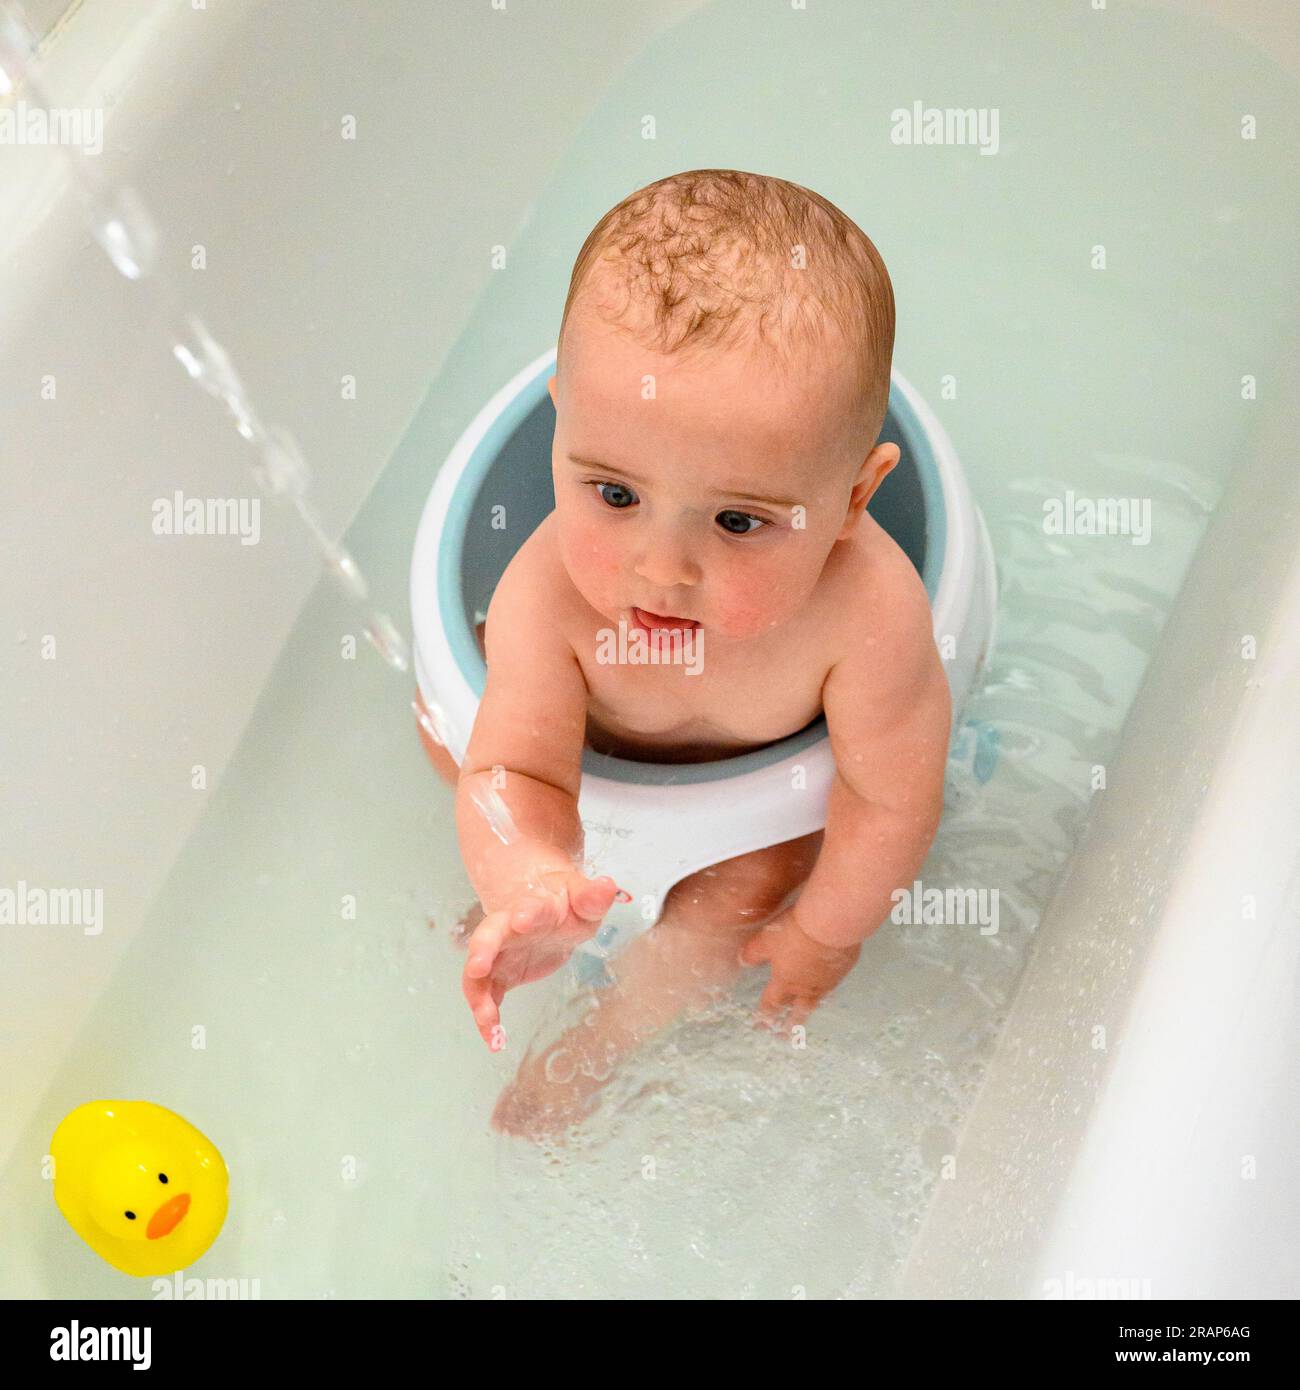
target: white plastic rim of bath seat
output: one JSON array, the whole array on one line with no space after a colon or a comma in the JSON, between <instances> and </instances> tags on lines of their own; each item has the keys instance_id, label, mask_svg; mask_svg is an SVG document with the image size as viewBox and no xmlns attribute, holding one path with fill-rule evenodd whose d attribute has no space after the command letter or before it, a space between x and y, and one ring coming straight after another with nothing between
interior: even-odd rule
<instances>
[{"instance_id":1,"label":"white plastic rim of bath seat","mask_svg":"<svg viewBox=\"0 0 1300 1390\"><path fill-rule=\"evenodd\" d=\"M632 895L632 903L613 907L592 951L608 955L656 920L668 890L687 875L732 857L822 829L835 769L824 718L790 738L737 758L696 764L650 764L606 757L584 749L579 809L586 836L586 856L595 873L608 873ZM479 486L500 449L540 400L557 358L553 348L522 369L490 398L456 442L434 482L419 523L410 573L415 672L426 705L438 707L446 723L447 745L458 764L463 758L480 699L483 662L464 612L462 562L471 507ZM952 691L954 722L991 647L996 607L996 574L986 528L971 496L955 449L931 408L897 370L892 373L889 411L916 462L925 508L926 552L923 573L932 602L934 629Z\"/></svg>"}]
</instances>

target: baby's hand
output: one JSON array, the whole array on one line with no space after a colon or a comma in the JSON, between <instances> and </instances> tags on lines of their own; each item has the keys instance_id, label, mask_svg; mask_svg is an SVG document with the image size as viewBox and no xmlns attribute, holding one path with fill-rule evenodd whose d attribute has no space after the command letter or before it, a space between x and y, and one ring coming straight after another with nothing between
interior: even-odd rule
<instances>
[{"instance_id":1,"label":"baby's hand","mask_svg":"<svg viewBox=\"0 0 1300 1390\"><path fill-rule=\"evenodd\" d=\"M591 880L569 865L539 863L531 877L536 886L511 897L500 909L486 914L469 938L462 987L481 1036L495 1052L504 1045L499 1006L507 990L547 976L564 965L578 944L594 936L619 889L608 875Z\"/></svg>"},{"instance_id":2,"label":"baby's hand","mask_svg":"<svg viewBox=\"0 0 1300 1390\"><path fill-rule=\"evenodd\" d=\"M740 953L741 963L747 965L771 964L771 976L759 1003L760 1015L769 1026L776 1026L783 1010L790 1008L789 1026L800 1025L850 971L860 955L861 944L845 947L826 946L805 933L798 920L796 904L776 917L746 943Z\"/></svg>"}]
</instances>

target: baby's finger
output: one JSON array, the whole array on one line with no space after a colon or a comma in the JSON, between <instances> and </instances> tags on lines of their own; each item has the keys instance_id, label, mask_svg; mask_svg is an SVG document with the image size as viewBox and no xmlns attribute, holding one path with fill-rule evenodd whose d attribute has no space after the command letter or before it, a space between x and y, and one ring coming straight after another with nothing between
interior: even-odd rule
<instances>
[{"instance_id":1,"label":"baby's finger","mask_svg":"<svg viewBox=\"0 0 1300 1390\"><path fill-rule=\"evenodd\" d=\"M478 1033L488 1045L492 1047L494 1031L500 1025L499 996L487 980L476 980L465 975L462 979L462 990L473 1016Z\"/></svg>"},{"instance_id":2,"label":"baby's finger","mask_svg":"<svg viewBox=\"0 0 1300 1390\"><path fill-rule=\"evenodd\" d=\"M491 1026L485 1040L492 1051L497 1052L503 1049L507 1041L505 1031L500 1021L500 1004L506 992L505 986L493 981L491 986L492 998L497 1008L497 1014L498 1022Z\"/></svg>"},{"instance_id":3,"label":"baby's finger","mask_svg":"<svg viewBox=\"0 0 1300 1390\"><path fill-rule=\"evenodd\" d=\"M794 1002L795 997L792 991L774 979L769 981L760 998L758 1008L759 1019L762 1024L774 1028L780 1026L780 1016L788 1006Z\"/></svg>"},{"instance_id":4,"label":"baby's finger","mask_svg":"<svg viewBox=\"0 0 1300 1390\"><path fill-rule=\"evenodd\" d=\"M520 934L524 934L556 925L559 915L553 897L525 897L514 904L509 913L508 922L511 930Z\"/></svg>"},{"instance_id":5,"label":"baby's finger","mask_svg":"<svg viewBox=\"0 0 1300 1390\"><path fill-rule=\"evenodd\" d=\"M575 870L568 880L567 888L570 907L574 914L588 921L599 921L608 910L618 890L614 880L608 876L602 876L594 880L587 880L580 871Z\"/></svg>"},{"instance_id":6,"label":"baby's finger","mask_svg":"<svg viewBox=\"0 0 1300 1390\"><path fill-rule=\"evenodd\" d=\"M467 943L467 958L464 972L467 979L482 980L489 976L493 966L511 929L508 912L500 910L487 915L474 930Z\"/></svg>"}]
</instances>

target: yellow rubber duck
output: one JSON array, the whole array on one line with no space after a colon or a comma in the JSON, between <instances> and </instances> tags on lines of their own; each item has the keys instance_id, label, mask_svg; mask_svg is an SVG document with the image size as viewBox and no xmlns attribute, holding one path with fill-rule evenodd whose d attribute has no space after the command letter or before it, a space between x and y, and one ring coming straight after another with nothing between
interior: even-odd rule
<instances>
[{"instance_id":1,"label":"yellow rubber duck","mask_svg":"<svg viewBox=\"0 0 1300 1390\"><path fill-rule=\"evenodd\" d=\"M220 1231L227 1211L227 1168L218 1150L200 1131L172 1111L147 1101L104 1100L87 1103L68 1114L56 1129L49 1148L54 1161L54 1197L65 1218L81 1238L113 1267L135 1276L164 1275L188 1266L208 1249Z\"/></svg>"}]
</instances>

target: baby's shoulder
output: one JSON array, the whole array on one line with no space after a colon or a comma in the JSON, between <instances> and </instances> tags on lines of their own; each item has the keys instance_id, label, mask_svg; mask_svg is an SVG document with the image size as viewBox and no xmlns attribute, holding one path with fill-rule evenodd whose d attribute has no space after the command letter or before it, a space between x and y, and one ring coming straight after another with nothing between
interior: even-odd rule
<instances>
[{"instance_id":1,"label":"baby's shoulder","mask_svg":"<svg viewBox=\"0 0 1300 1390\"><path fill-rule=\"evenodd\" d=\"M931 640L932 612L927 590L915 566L892 536L867 513L846 552L835 600L846 630L861 635L865 619L875 640L906 642Z\"/></svg>"},{"instance_id":2,"label":"baby's shoulder","mask_svg":"<svg viewBox=\"0 0 1300 1390\"><path fill-rule=\"evenodd\" d=\"M512 556L496 586L489 608L489 624L497 625L538 622L549 628L567 627L576 591L562 563L556 539L553 511L535 529Z\"/></svg>"},{"instance_id":3,"label":"baby's shoulder","mask_svg":"<svg viewBox=\"0 0 1300 1390\"><path fill-rule=\"evenodd\" d=\"M933 614L925 586L911 561L892 538L873 520L854 538L861 543L847 560L841 579L843 587L828 670L822 688L823 707L839 749L883 741L929 737L923 730L947 728L950 718L948 685L934 637Z\"/></svg>"},{"instance_id":4,"label":"baby's shoulder","mask_svg":"<svg viewBox=\"0 0 1300 1390\"><path fill-rule=\"evenodd\" d=\"M870 515L865 515L836 577L833 601L835 616L827 676L843 689L855 690L860 698L890 700L905 697L908 691L931 678L937 657L930 598L914 565L894 539Z\"/></svg>"}]
</instances>

